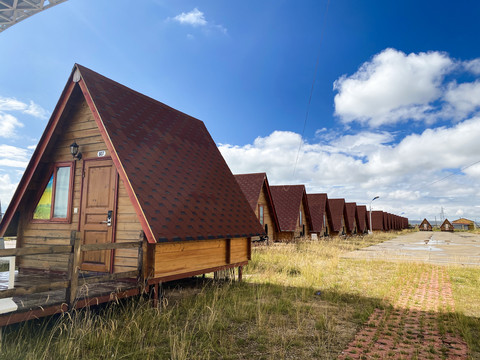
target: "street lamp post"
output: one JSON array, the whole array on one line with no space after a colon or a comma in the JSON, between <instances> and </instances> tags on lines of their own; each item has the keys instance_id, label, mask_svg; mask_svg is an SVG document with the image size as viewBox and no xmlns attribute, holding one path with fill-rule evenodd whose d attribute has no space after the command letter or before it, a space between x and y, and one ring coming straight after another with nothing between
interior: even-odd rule
<instances>
[{"instance_id":1,"label":"street lamp post","mask_svg":"<svg viewBox=\"0 0 480 360\"><path fill-rule=\"evenodd\" d=\"M374 197L370 202L370 209L369 213L370 223L370 227L369 234L372 234L373 227L372 220L372 202L380 197L378 196Z\"/></svg>"}]
</instances>

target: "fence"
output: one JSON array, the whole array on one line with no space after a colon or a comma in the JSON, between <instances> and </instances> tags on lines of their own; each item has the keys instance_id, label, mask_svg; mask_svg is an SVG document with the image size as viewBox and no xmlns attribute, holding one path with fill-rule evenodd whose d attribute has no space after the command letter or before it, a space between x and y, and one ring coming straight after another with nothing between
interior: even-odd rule
<instances>
[{"instance_id":1,"label":"fence","mask_svg":"<svg viewBox=\"0 0 480 360\"><path fill-rule=\"evenodd\" d=\"M108 250L125 249L138 248L138 263L137 270L95 276L91 276L82 280L82 284L92 284L110 281L123 278L137 278L139 285L143 285L144 279L143 269L144 247L144 237L141 236L142 240L130 242L97 244L82 244L77 232L72 230L70 238L70 245L59 245L39 246L0 250L0 257L10 257L55 254L69 254L67 279L50 283L24 287L13 288L0 291L0 299L16 296L26 295L57 290L66 289L66 294L65 303L72 307L76 298L79 285L79 280L81 256L82 252ZM10 276L11 276L14 269L10 269Z\"/></svg>"}]
</instances>

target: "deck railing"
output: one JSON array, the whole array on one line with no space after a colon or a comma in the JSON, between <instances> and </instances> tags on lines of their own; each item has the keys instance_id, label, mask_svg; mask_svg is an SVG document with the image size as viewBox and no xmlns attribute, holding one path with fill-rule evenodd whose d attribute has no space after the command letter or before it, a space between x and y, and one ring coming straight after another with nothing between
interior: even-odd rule
<instances>
[{"instance_id":1,"label":"deck railing","mask_svg":"<svg viewBox=\"0 0 480 360\"><path fill-rule=\"evenodd\" d=\"M141 240L137 241L117 243L93 244L82 244L77 231L72 231L70 238L70 245L55 245L28 247L0 250L0 257L10 257L53 254L69 254L67 279L44 284L0 290L0 299L23 295L33 294L63 289L66 289L66 297L65 301L71 308L75 302L79 285L87 285L103 282L111 281L124 278L136 278L139 286L144 286L143 262L145 241L143 235ZM82 252L123 249L131 249L138 248L138 262L136 270L116 273L111 273L86 277L82 278L80 283L80 265Z\"/></svg>"}]
</instances>

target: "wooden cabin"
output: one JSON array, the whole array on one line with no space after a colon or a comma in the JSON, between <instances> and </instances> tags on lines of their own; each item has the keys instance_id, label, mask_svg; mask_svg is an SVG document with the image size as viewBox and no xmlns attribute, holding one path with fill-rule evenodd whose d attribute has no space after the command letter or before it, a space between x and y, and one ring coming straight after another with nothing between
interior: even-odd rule
<instances>
[{"instance_id":1,"label":"wooden cabin","mask_svg":"<svg viewBox=\"0 0 480 360\"><path fill-rule=\"evenodd\" d=\"M328 199L328 203L329 217L331 221L330 227L332 236L341 236L346 235L347 231L346 229L345 210L345 199Z\"/></svg>"},{"instance_id":2,"label":"wooden cabin","mask_svg":"<svg viewBox=\"0 0 480 360\"><path fill-rule=\"evenodd\" d=\"M372 231L385 231L384 224L384 215L383 211L372 211L371 221L372 223Z\"/></svg>"},{"instance_id":3,"label":"wooden cabin","mask_svg":"<svg viewBox=\"0 0 480 360\"><path fill-rule=\"evenodd\" d=\"M356 235L358 232L358 230L356 208L357 207L355 202L346 203L348 202L345 203L344 212L346 227L347 236L348 235Z\"/></svg>"},{"instance_id":4,"label":"wooden cabin","mask_svg":"<svg viewBox=\"0 0 480 360\"><path fill-rule=\"evenodd\" d=\"M145 245L143 253L134 249L83 251L79 266L82 272L107 273L124 273L142 266L147 285L246 265L251 255L251 237L263 235L263 229L207 130L203 122L122 85L80 65L75 65L59 100L0 224L0 237L6 234L17 236L17 248L44 247L51 245L70 245L72 230L86 250L92 245L111 244L143 240ZM34 270L59 274L66 273L70 265L68 253L17 257L19 272Z\"/></svg>"},{"instance_id":5,"label":"wooden cabin","mask_svg":"<svg viewBox=\"0 0 480 360\"><path fill-rule=\"evenodd\" d=\"M429 221L425 218L419 226L419 230L422 231L432 231L432 225L428 222Z\"/></svg>"},{"instance_id":6,"label":"wooden cabin","mask_svg":"<svg viewBox=\"0 0 480 360\"><path fill-rule=\"evenodd\" d=\"M330 227L331 222L329 218L328 203L328 196L324 192L319 194L307 194L308 204L310 209L310 213L312 218L312 226L311 233L313 239L313 234L316 234L317 237L324 237L329 236L331 232Z\"/></svg>"},{"instance_id":7,"label":"wooden cabin","mask_svg":"<svg viewBox=\"0 0 480 360\"><path fill-rule=\"evenodd\" d=\"M454 232L454 228L452 224L448 219L445 219L441 226L440 227L441 231L450 232Z\"/></svg>"},{"instance_id":8,"label":"wooden cabin","mask_svg":"<svg viewBox=\"0 0 480 360\"><path fill-rule=\"evenodd\" d=\"M266 239L270 241L277 241L279 228L278 220L272 198L266 173L254 173L250 174L238 174L234 176L237 181L251 207L258 219L260 224L264 229L267 238Z\"/></svg>"},{"instance_id":9,"label":"wooden cabin","mask_svg":"<svg viewBox=\"0 0 480 360\"><path fill-rule=\"evenodd\" d=\"M270 186L270 189L279 224L279 228L278 241L290 242L302 238L310 238L310 231L312 227L312 222L308 204L307 196L304 185L280 185L278 186Z\"/></svg>"},{"instance_id":10,"label":"wooden cabin","mask_svg":"<svg viewBox=\"0 0 480 360\"><path fill-rule=\"evenodd\" d=\"M356 220L358 228L358 232L359 234L363 234L368 233L369 227L369 222L368 217L369 213L367 209L366 205L357 205L356 210Z\"/></svg>"}]
</instances>

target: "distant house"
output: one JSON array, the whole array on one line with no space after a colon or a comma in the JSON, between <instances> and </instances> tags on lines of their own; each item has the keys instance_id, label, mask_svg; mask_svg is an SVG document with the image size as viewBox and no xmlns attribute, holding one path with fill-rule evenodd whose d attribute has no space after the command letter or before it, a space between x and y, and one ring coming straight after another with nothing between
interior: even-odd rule
<instances>
[{"instance_id":1,"label":"distant house","mask_svg":"<svg viewBox=\"0 0 480 360\"><path fill-rule=\"evenodd\" d=\"M281 185L277 186L270 186L271 193L279 224L278 241L292 241L304 237L308 237L312 226L312 222L306 193L304 185Z\"/></svg>"},{"instance_id":2,"label":"distant house","mask_svg":"<svg viewBox=\"0 0 480 360\"><path fill-rule=\"evenodd\" d=\"M331 232L330 227L330 223L328 207L328 196L324 193L319 194L307 194L308 204L310 208L310 212L312 219L312 226L311 233L313 239L313 234L315 234L319 237L329 236Z\"/></svg>"},{"instance_id":3,"label":"distant house","mask_svg":"<svg viewBox=\"0 0 480 360\"><path fill-rule=\"evenodd\" d=\"M332 236L346 235L346 231L345 210L344 211L345 205L345 199L328 199L329 218L331 222L330 227Z\"/></svg>"},{"instance_id":4,"label":"distant house","mask_svg":"<svg viewBox=\"0 0 480 360\"><path fill-rule=\"evenodd\" d=\"M372 231L384 231L384 215L383 211L372 211L372 217L371 215L372 223Z\"/></svg>"},{"instance_id":5,"label":"distant house","mask_svg":"<svg viewBox=\"0 0 480 360\"><path fill-rule=\"evenodd\" d=\"M358 229L357 231L356 210L356 203L354 202L348 202L350 203L345 203L344 211L345 215L346 225L346 230L348 235L352 235L357 234Z\"/></svg>"},{"instance_id":6,"label":"distant house","mask_svg":"<svg viewBox=\"0 0 480 360\"><path fill-rule=\"evenodd\" d=\"M357 223L358 231L360 234L367 233L369 228L368 223L369 225L367 207L364 205L357 205L356 214L356 219Z\"/></svg>"},{"instance_id":7,"label":"distant house","mask_svg":"<svg viewBox=\"0 0 480 360\"><path fill-rule=\"evenodd\" d=\"M419 226L419 230L422 231L432 231L432 225L428 222L429 221L425 218Z\"/></svg>"},{"instance_id":8,"label":"distant house","mask_svg":"<svg viewBox=\"0 0 480 360\"><path fill-rule=\"evenodd\" d=\"M441 226L440 227L441 231L452 232L454 231L454 228L452 224L448 219L445 219Z\"/></svg>"},{"instance_id":9,"label":"distant house","mask_svg":"<svg viewBox=\"0 0 480 360\"><path fill-rule=\"evenodd\" d=\"M475 225L474 221L469 220L464 218L461 218L454 221L452 221L452 224L456 230L471 230L475 229Z\"/></svg>"},{"instance_id":10,"label":"distant house","mask_svg":"<svg viewBox=\"0 0 480 360\"><path fill-rule=\"evenodd\" d=\"M266 173L254 173L250 174L240 174L234 175L252 209L255 213L269 240L273 241L277 241L279 225L271 194L269 185Z\"/></svg>"}]
</instances>

